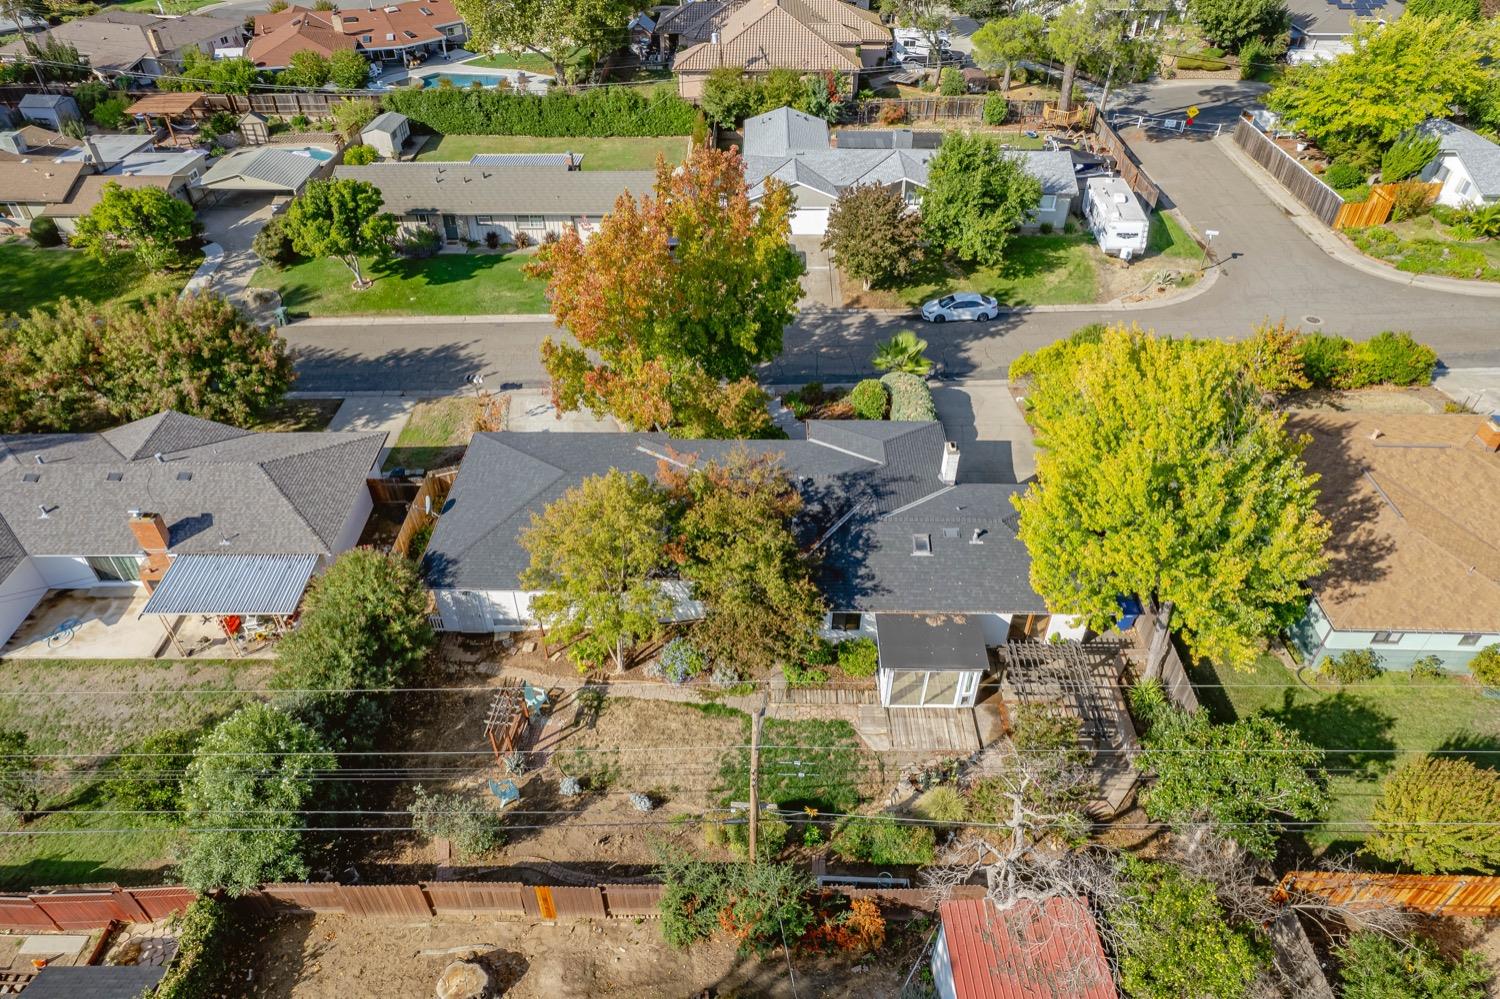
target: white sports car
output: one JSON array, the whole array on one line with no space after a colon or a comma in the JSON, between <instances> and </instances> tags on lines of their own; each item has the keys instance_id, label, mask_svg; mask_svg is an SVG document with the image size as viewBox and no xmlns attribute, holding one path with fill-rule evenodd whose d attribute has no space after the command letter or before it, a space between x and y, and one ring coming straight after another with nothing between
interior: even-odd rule
<instances>
[{"instance_id":1,"label":"white sports car","mask_svg":"<svg viewBox=\"0 0 1500 999\"><path fill-rule=\"evenodd\" d=\"M950 295L925 303L921 310L922 317L925 321L940 323L948 321L987 321L998 315L998 303L994 298L976 293L964 292Z\"/></svg>"}]
</instances>

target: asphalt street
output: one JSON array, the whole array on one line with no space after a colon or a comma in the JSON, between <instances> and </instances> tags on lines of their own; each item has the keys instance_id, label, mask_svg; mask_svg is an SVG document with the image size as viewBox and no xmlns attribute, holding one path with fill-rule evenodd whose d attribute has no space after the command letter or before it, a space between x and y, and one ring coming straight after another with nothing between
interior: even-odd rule
<instances>
[{"instance_id":1,"label":"asphalt street","mask_svg":"<svg viewBox=\"0 0 1500 999\"><path fill-rule=\"evenodd\" d=\"M1246 336L1257 322L1268 319L1360 337L1400 328L1433 345L1449 367L1500 366L1500 299L1471 297L1413 288L1353 269L1319 249L1207 134L1176 136L1156 132L1132 146L1146 170L1198 231L1218 230L1213 245L1219 272L1209 286L1187 299L1155 308L1013 312L986 324L948 324L921 328L945 377L1002 378L1014 357L1095 321L1132 321L1163 333L1221 337ZM546 381L536 351L542 338L557 332L550 322L461 323L438 319L348 324L296 323L283 330L298 355L299 390L319 392L446 392L462 387L471 375L482 374L488 387L538 385ZM873 344L914 322L911 318L810 309L787 329L783 356L760 372L763 382L845 379L867 374ZM1174 114L1195 103L1203 123L1230 122L1264 90L1259 84L1183 81L1122 89L1110 101L1114 110L1147 115Z\"/></svg>"}]
</instances>

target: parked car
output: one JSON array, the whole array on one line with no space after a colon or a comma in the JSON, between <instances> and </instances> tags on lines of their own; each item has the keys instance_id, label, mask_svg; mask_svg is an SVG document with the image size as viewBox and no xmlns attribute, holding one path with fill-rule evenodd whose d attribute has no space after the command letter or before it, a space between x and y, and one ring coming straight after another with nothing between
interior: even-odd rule
<instances>
[{"instance_id":1,"label":"parked car","mask_svg":"<svg viewBox=\"0 0 1500 999\"><path fill-rule=\"evenodd\" d=\"M942 323L948 321L988 321L998 314L998 301L992 297L970 292L962 292L924 303L921 310L922 318L929 322Z\"/></svg>"}]
</instances>

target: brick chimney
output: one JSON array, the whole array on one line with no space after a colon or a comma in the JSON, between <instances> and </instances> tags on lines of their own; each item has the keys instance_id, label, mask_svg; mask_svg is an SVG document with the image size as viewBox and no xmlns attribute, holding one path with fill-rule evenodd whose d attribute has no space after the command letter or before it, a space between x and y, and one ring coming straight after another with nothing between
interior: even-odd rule
<instances>
[{"instance_id":1,"label":"brick chimney","mask_svg":"<svg viewBox=\"0 0 1500 999\"><path fill-rule=\"evenodd\" d=\"M133 535L147 556L140 570L140 578L149 593L154 590L170 566L169 545L169 533L164 520L160 514L140 511L130 511L129 525Z\"/></svg>"},{"instance_id":2,"label":"brick chimney","mask_svg":"<svg viewBox=\"0 0 1500 999\"><path fill-rule=\"evenodd\" d=\"M1491 415L1481 423L1476 435L1486 448L1492 451L1500 451L1500 412Z\"/></svg>"}]
</instances>

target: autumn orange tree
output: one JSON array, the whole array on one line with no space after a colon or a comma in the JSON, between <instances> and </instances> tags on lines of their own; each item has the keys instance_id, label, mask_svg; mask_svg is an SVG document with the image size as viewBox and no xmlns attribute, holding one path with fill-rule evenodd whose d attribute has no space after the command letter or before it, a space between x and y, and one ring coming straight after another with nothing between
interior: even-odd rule
<instances>
[{"instance_id":1,"label":"autumn orange tree","mask_svg":"<svg viewBox=\"0 0 1500 999\"><path fill-rule=\"evenodd\" d=\"M803 268L799 256L788 243L792 198L785 184L768 180L763 197L751 203L739 154L699 146L680 168L659 161L654 193L637 198L626 192L588 241L571 232L541 250L527 273L548 280L548 294L558 326L570 330L577 343L546 339L541 358L550 375L555 403L564 411L586 408L598 414L611 414L632 428L668 430L680 436L745 437L762 435L769 427L764 395L749 376L754 367L780 353L783 328L794 316Z\"/></svg>"}]
</instances>

